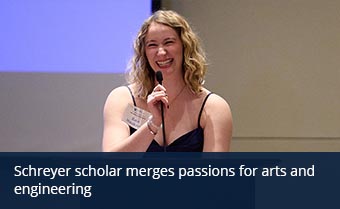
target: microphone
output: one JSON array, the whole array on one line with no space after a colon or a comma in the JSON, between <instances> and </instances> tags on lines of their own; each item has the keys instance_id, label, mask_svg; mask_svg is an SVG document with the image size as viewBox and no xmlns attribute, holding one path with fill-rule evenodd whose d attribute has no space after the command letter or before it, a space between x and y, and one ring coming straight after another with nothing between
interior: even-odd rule
<instances>
[{"instance_id":1,"label":"microphone","mask_svg":"<svg viewBox=\"0 0 340 209\"><path fill-rule=\"evenodd\" d=\"M156 78L159 84L162 85L163 77L163 76L161 71L157 71L156 74Z\"/></svg>"},{"instance_id":2,"label":"microphone","mask_svg":"<svg viewBox=\"0 0 340 209\"><path fill-rule=\"evenodd\" d=\"M162 101L161 103L161 110L162 124L163 138L163 142L164 152L166 152L166 143L165 130L164 115L164 109ZM161 71L157 71L156 74L156 79L160 85L162 85L163 77L162 73Z\"/></svg>"}]
</instances>

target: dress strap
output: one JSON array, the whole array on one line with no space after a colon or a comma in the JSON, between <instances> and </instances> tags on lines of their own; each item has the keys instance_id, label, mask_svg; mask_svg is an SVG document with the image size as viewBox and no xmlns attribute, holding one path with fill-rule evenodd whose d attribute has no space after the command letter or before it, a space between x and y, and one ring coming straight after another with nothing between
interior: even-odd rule
<instances>
[{"instance_id":1,"label":"dress strap","mask_svg":"<svg viewBox=\"0 0 340 209\"><path fill-rule=\"evenodd\" d=\"M198 118L198 127L200 127L200 121L203 110L206 102L208 98L211 94L214 94L211 92L208 94L207 95L204 100L201 107Z\"/></svg>"},{"instance_id":2,"label":"dress strap","mask_svg":"<svg viewBox=\"0 0 340 209\"><path fill-rule=\"evenodd\" d=\"M132 92L129 86L126 86L128 89L131 95L134 105L135 106L136 106L136 102Z\"/></svg>"}]
</instances>

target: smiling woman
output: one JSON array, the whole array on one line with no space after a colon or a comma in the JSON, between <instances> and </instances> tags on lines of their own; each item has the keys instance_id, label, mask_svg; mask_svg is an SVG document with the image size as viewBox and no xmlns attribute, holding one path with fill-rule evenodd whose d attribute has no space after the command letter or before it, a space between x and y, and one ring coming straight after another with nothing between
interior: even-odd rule
<instances>
[{"instance_id":1,"label":"smiling woman","mask_svg":"<svg viewBox=\"0 0 340 209\"><path fill-rule=\"evenodd\" d=\"M173 11L161 11L156 12L143 23L134 44L134 55L131 60L131 68L129 74L129 85L119 87L113 90L108 97L104 109L103 151L164 151L197 152L228 151L232 133L232 117L228 103L221 97L212 93L203 86L204 78L207 68L205 54L197 37L184 17ZM157 82L155 76L160 71L164 77L162 83ZM162 106L166 107L163 112Z\"/></svg>"},{"instance_id":2,"label":"smiling woman","mask_svg":"<svg viewBox=\"0 0 340 209\"><path fill-rule=\"evenodd\" d=\"M146 37L145 36L146 49L145 47L146 56L150 65L152 69L156 69L161 71L165 77L169 76L175 72L179 74L179 78L182 73L181 70L183 57L182 56L183 52L183 48L182 43L177 33L172 28L162 24L156 23L151 23Z\"/></svg>"}]
</instances>

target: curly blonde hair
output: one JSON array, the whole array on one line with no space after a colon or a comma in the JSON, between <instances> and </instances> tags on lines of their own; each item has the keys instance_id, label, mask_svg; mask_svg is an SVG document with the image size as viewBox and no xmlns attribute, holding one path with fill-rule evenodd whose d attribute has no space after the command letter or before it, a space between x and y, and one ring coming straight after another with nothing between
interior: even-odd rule
<instances>
[{"instance_id":1,"label":"curly blonde hair","mask_svg":"<svg viewBox=\"0 0 340 209\"><path fill-rule=\"evenodd\" d=\"M145 38L148 31L149 27L152 22L163 24L172 28L178 33L183 45L183 63L182 65L184 80L187 86L195 93L199 93L201 90L204 82L204 78L207 68L206 57L198 37L193 31L184 17L173 11L169 11L159 10L147 19L143 24L134 43L134 55L131 60L130 65L130 71L128 75L128 81L132 84L136 85L135 93L141 98L146 99L147 95L151 93L155 85L155 73L148 62L145 51Z\"/></svg>"}]
</instances>

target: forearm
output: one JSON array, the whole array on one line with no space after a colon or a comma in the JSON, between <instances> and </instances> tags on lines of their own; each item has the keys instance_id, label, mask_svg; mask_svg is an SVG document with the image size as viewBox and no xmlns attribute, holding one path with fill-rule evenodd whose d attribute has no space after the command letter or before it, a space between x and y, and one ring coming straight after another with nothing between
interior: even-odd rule
<instances>
[{"instance_id":1,"label":"forearm","mask_svg":"<svg viewBox=\"0 0 340 209\"><path fill-rule=\"evenodd\" d=\"M107 143L103 145L103 151L106 152L145 152L151 143L155 136L150 129L147 124L148 123L145 123L131 135L124 139L116 139L111 141L116 141L113 143ZM114 137L116 136L111 136Z\"/></svg>"}]
</instances>

